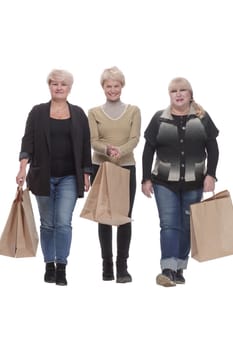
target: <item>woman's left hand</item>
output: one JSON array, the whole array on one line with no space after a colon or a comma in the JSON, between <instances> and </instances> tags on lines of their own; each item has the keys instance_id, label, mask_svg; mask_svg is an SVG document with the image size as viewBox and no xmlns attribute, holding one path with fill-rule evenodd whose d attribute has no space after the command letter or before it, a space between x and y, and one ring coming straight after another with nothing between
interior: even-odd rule
<instances>
[{"instance_id":1,"label":"woman's left hand","mask_svg":"<svg viewBox=\"0 0 233 350\"><path fill-rule=\"evenodd\" d=\"M145 196L149 198L151 198L154 192L153 189L153 185L151 181L152 180L148 180L143 183L142 184L142 191Z\"/></svg>"},{"instance_id":2,"label":"woman's left hand","mask_svg":"<svg viewBox=\"0 0 233 350\"><path fill-rule=\"evenodd\" d=\"M111 157L119 159L120 157L120 151L118 147L112 145L108 145L107 148L107 154Z\"/></svg>"},{"instance_id":3,"label":"woman's left hand","mask_svg":"<svg viewBox=\"0 0 233 350\"><path fill-rule=\"evenodd\" d=\"M87 192L88 192L88 191L90 187L90 174L84 174L84 191Z\"/></svg>"},{"instance_id":4,"label":"woman's left hand","mask_svg":"<svg viewBox=\"0 0 233 350\"><path fill-rule=\"evenodd\" d=\"M215 180L216 182L215 178L209 175L206 175L205 180L204 178L203 192L214 192L215 186Z\"/></svg>"}]
</instances>

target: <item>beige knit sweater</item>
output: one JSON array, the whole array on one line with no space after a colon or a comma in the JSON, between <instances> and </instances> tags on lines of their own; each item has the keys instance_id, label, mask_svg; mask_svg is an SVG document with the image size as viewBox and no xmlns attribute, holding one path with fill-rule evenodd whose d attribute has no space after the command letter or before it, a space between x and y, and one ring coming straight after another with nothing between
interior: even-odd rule
<instances>
[{"instance_id":1,"label":"beige knit sweater","mask_svg":"<svg viewBox=\"0 0 233 350\"><path fill-rule=\"evenodd\" d=\"M141 124L141 114L139 108L136 106L130 105L126 105L126 107L122 114L117 118L112 118L104 112L103 107L99 106L91 109L88 111L88 115L91 137L91 143L93 150L93 164L100 164L106 160L121 166L135 165L135 161L133 153L134 148L136 147L139 141ZM118 159L110 157L106 154L106 147L108 144L119 147L122 156Z\"/></svg>"}]
</instances>

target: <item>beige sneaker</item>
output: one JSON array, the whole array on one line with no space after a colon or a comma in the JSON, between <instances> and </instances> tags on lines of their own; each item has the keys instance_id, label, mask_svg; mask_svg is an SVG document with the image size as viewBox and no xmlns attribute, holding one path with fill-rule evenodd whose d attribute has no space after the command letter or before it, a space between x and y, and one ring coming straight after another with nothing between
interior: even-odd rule
<instances>
[{"instance_id":1,"label":"beige sneaker","mask_svg":"<svg viewBox=\"0 0 233 350\"><path fill-rule=\"evenodd\" d=\"M156 283L159 285L166 287L171 287L176 286L175 277L175 271L174 271L170 269L164 269L161 274L159 274L156 278Z\"/></svg>"}]
</instances>

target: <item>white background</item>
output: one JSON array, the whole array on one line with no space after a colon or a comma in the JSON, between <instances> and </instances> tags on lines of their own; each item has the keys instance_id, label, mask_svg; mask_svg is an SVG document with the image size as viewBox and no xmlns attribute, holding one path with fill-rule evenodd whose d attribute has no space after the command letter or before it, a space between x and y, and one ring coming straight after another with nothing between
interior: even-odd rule
<instances>
[{"instance_id":1,"label":"white background","mask_svg":"<svg viewBox=\"0 0 233 350\"><path fill-rule=\"evenodd\" d=\"M232 140L230 123L232 116L232 33L233 29L231 1L149 0L117 0L73 0L59 1L8 0L0 4L0 37L1 41L0 70L1 122L0 223L3 230L16 189L15 178L18 168L18 156L26 119L29 111L34 104L48 101L50 97L46 82L47 75L52 68L65 68L74 74L75 82L69 98L69 102L80 105L87 113L89 108L104 102L104 95L99 83L100 74L106 68L116 64L126 75L126 84L122 96L123 102L139 105L142 115L142 137L136 151L138 186L133 216L133 235L130 254L129 269L133 277L133 283L124 285L102 281L100 252L96 224L80 218L79 213L84 203L84 199L79 200L74 215L72 249L67 269L68 287L60 287L43 283L44 265L40 249L36 258L14 259L0 256L0 339L1 349L59 349L80 350L153 349L232 349L233 277L233 256L202 263L190 259L186 285L166 289L156 285L155 278L160 269L159 226L154 199L148 199L143 196L140 188L141 172L141 154L144 142L143 133L153 114L168 105L167 85L171 79L177 76L185 76L193 86L195 100L208 111L220 131L219 141L220 155L216 192L228 188L232 192L231 158ZM38 228L39 224L36 205L32 197Z\"/></svg>"}]
</instances>

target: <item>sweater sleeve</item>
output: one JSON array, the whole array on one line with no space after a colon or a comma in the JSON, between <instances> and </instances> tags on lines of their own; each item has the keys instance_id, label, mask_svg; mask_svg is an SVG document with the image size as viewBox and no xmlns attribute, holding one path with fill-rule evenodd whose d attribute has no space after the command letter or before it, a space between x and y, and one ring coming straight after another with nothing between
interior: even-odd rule
<instances>
[{"instance_id":1,"label":"sweater sleeve","mask_svg":"<svg viewBox=\"0 0 233 350\"><path fill-rule=\"evenodd\" d=\"M141 122L141 115L140 110L137 106L133 115L131 127L128 142L123 145L120 146L120 151L122 155L124 155L132 152L137 145L139 141L140 136Z\"/></svg>"},{"instance_id":2,"label":"sweater sleeve","mask_svg":"<svg viewBox=\"0 0 233 350\"><path fill-rule=\"evenodd\" d=\"M84 136L83 141L84 142L83 147L83 159L82 164L84 172L85 173L91 174L92 172L91 152L90 135L90 131L87 117L83 110L81 110L81 112L83 123L83 132Z\"/></svg>"},{"instance_id":3,"label":"sweater sleeve","mask_svg":"<svg viewBox=\"0 0 233 350\"><path fill-rule=\"evenodd\" d=\"M208 140L211 139L216 139L219 134L219 131L215 125L213 121L207 112L205 112L205 115L202 120L203 125L204 125Z\"/></svg>"},{"instance_id":4,"label":"sweater sleeve","mask_svg":"<svg viewBox=\"0 0 233 350\"><path fill-rule=\"evenodd\" d=\"M92 109L88 111L88 119L90 131L91 139L91 143L93 150L101 154L107 155L106 154L106 144L100 140L99 134L97 121L95 117L95 113L93 109Z\"/></svg>"},{"instance_id":5,"label":"sweater sleeve","mask_svg":"<svg viewBox=\"0 0 233 350\"><path fill-rule=\"evenodd\" d=\"M158 132L159 128L160 122L159 118L162 112L163 111L160 111L156 113L152 118L144 133L144 136L147 142L148 142L154 147L156 147L157 137Z\"/></svg>"},{"instance_id":6,"label":"sweater sleeve","mask_svg":"<svg viewBox=\"0 0 233 350\"><path fill-rule=\"evenodd\" d=\"M30 160L32 156L34 149L34 116L36 108L34 107L33 107L28 116L26 123L24 135L22 139L21 146L21 150L19 156L19 160L24 159L26 158Z\"/></svg>"},{"instance_id":7,"label":"sweater sleeve","mask_svg":"<svg viewBox=\"0 0 233 350\"><path fill-rule=\"evenodd\" d=\"M206 144L207 156L207 175L209 175L215 178L216 178L216 170L218 162L219 155L219 151L218 146L216 139L209 139Z\"/></svg>"},{"instance_id":8,"label":"sweater sleeve","mask_svg":"<svg viewBox=\"0 0 233 350\"><path fill-rule=\"evenodd\" d=\"M151 179L151 174L153 161L155 150L155 148L147 141L146 140L145 144L142 157L142 181L140 182L144 183L146 181Z\"/></svg>"},{"instance_id":9,"label":"sweater sleeve","mask_svg":"<svg viewBox=\"0 0 233 350\"><path fill-rule=\"evenodd\" d=\"M161 115L161 111L155 114L152 118L144 133L145 140L146 140L143 152L142 159L142 183L146 181L151 179L152 164L153 164L154 155L156 151L157 140L157 136L159 128L159 116Z\"/></svg>"},{"instance_id":10,"label":"sweater sleeve","mask_svg":"<svg viewBox=\"0 0 233 350\"><path fill-rule=\"evenodd\" d=\"M216 139L219 133L219 131L212 120L208 113L206 112L204 117L203 118L203 124L204 124L207 136L206 146L207 156L207 175L209 175L215 178L216 178L216 171L219 157L219 153L218 144Z\"/></svg>"}]
</instances>

